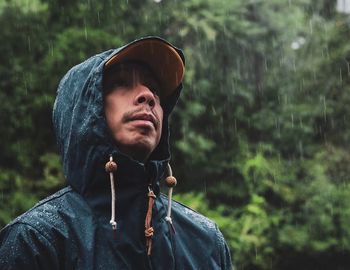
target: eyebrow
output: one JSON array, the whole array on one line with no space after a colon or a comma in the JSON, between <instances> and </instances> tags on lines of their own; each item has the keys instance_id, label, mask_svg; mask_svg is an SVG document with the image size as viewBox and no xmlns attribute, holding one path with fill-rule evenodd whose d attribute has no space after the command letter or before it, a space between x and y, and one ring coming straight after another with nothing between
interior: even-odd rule
<instances>
[{"instance_id":1,"label":"eyebrow","mask_svg":"<svg viewBox=\"0 0 350 270\"><path fill-rule=\"evenodd\" d=\"M137 76L138 81L142 84L146 85L151 91L158 96L160 100L162 99L161 90L161 85L158 79L147 65L141 62L128 61L123 63L118 64L114 67L107 72L109 73L104 74L105 78L104 93L107 94L112 91L114 87L118 86L118 81L125 80L129 81L132 77L133 81Z\"/></svg>"}]
</instances>

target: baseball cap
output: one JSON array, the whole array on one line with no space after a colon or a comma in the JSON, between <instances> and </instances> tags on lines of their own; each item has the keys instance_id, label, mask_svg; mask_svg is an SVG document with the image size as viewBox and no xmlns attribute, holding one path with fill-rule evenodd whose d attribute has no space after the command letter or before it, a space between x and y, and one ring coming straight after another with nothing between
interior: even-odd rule
<instances>
[{"instance_id":1,"label":"baseball cap","mask_svg":"<svg viewBox=\"0 0 350 270\"><path fill-rule=\"evenodd\" d=\"M160 85L163 96L168 96L172 94L182 82L184 76L185 66L185 61L181 50L180 50L165 40L158 37L144 37L128 44L123 47L115 54L111 58L107 60L104 67L105 71L109 70L117 64L129 62L139 62L149 67L151 71L156 77Z\"/></svg>"}]
</instances>

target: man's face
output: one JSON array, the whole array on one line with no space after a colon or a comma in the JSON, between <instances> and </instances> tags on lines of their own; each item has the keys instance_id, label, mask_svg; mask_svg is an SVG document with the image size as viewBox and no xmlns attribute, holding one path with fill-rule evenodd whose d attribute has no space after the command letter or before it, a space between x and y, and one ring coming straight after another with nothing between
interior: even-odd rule
<instances>
[{"instance_id":1,"label":"man's face","mask_svg":"<svg viewBox=\"0 0 350 270\"><path fill-rule=\"evenodd\" d=\"M159 89L157 82L148 69L138 64L125 64L119 68L111 75L113 83L105 95L105 112L107 124L119 149L124 153L139 161L145 161L157 146L160 140L162 130L163 112L157 93Z\"/></svg>"}]
</instances>

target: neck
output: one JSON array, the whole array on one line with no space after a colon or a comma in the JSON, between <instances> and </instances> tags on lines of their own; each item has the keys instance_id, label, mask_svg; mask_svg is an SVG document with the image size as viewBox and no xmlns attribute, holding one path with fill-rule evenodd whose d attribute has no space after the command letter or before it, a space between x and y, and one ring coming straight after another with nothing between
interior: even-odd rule
<instances>
[{"instance_id":1,"label":"neck","mask_svg":"<svg viewBox=\"0 0 350 270\"><path fill-rule=\"evenodd\" d=\"M144 164L148 159L148 158L150 155L151 154L148 149L145 149L136 145L134 146L130 146L124 147L119 145L118 147L123 154L131 158L132 159Z\"/></svg>"}]
</instances>

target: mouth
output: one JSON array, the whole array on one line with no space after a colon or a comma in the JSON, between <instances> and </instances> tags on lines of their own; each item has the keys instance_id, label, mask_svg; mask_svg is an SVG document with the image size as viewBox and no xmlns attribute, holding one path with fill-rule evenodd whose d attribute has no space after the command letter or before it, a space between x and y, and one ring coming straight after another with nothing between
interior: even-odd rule
<instances>
[{"instance_id":1,"label":"mouth","mask_svg":"<svg viewBox=\"0 0 350 270\"><path fill-rule=\"evenodd\" d=\"M147 126L147 123L151 123L154 128L157 129L159 125L159 122L154 115L147 113L138 113L134 115L132 115L129 119L129 121L137 121L144 122Z\"/></svg>"}]
</instances>

